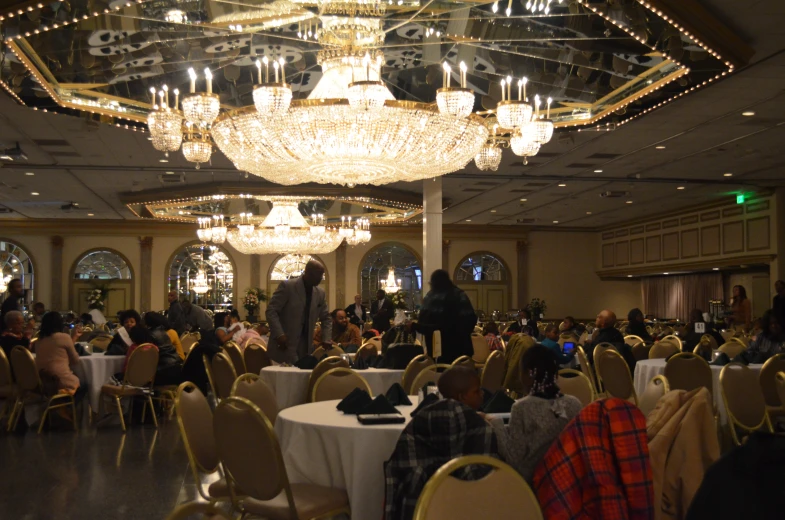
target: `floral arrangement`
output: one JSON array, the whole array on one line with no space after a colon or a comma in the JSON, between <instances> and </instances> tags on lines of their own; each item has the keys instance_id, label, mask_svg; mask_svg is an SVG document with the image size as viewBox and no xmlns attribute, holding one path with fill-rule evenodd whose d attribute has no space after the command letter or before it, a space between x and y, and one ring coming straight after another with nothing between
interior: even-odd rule
<instances>
[{"instance_id":1,"label":"floral arrangement","mask_svg":"<svg viewBox=\"0 0 785 520\"><path fill-rule=\"evenodd\" d=\"M533 298L526 308L530 315L534 319L540 319L541 315L544 316L547 309L546 301L538 298Z\"/></svg>"},{"instance_id":2,"label":"floral arrangement","mask_svg":"<svg viewBox=\"0 0 785 520\"><path fill-rule=\"evenodd\" d=\"M245 290L244 306L249 315L254 315L259 306L262 301L267 301L267 295L262 289L258 288L249 288Z\"/></svg>"},{"instance_id":3,"label":"floral arrangement","mask_svg":"<svg viewBox=\"0 0 785 520\"><path fill-rule=\"evenodd\" d=\"M408 310L408 301L407 303L408 294L406 291L400 290L399 291L391 295L391 299L394 305L394 308L397 309Z\"/></svg>"},{"instance_id":4,"label":"floral arrangement","mask_svg":"<svg viewBox=\"0 0 785 520\"><path fill-rule=\"evenodd\" d=\"M97 309L102 312L105 308L105 303L109 293L110 289L105 286L95 286L87 295L86 300L88 304L88 309Z\"/></svg>"}]
</instances>

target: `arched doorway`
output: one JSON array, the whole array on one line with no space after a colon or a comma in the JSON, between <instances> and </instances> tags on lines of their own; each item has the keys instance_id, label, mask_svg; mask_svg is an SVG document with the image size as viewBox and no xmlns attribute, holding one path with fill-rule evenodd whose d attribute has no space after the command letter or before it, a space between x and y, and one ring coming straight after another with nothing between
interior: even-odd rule
<instances>
[{"instance_id":1,"label":"arched doorway","mask_svg":"<svg viewBox=\"0 0 785 520\"><path fill-rule=\"evenodd\" d=\"M325 273L322 281L320 287L324 289L327 300L329 303L329 281L325 263L322 259L314 255L306 255L287 254L278 257L272 264L268 273L267 288L268 295L271 296L281 281L300 276L304 269L306 264L313 258L319 261L325 268Z\"/></svg>"},{"instance_id":2,"label":"arched doorway","mask_svg":"<svg viewBox=\"0 0 785 520\"><path fill-rule=\"evenodd\" d=\"M25 250L17 243L2 239L0 239L0 289L0 303L5 300L7 285L12 279L20 279L25 292L23 302L26 309L35 301L34 268L33 261Z\"/></svg>"},{"instance_id":3,"label":"arched doorway","mask_svg":"<svg viewBox=\"0 0 785 520\"><path fill-rule=\"evenodd\" d=\"M70 309L79 315L88 312L87 294L97 288L108 290L102 311L106 317L114 316L120 311L133 308L135 299L133 277L133 272L129 261L120 253L110 249L102 248L87 251L78 257L72 266L70 277Z\"/></svg>"},{"instance_id":4,"label":"arched doorway","mask_svg":"<svg viewBox=\"0 0 785 520\"><path fill-rule=\"evenodd\" d=\"M454 283L465 291L476 311L489 315L494 311L506 312L510 307L511 284L509 269L501 258L490 252L478 251L466 256L458 265L454 273Z\"/></svg>"},{"instance_id":5,"label":"arched doorway","mask_svg":"<svg viewBox=\"0 0 785 520\"><path fill-rule=\"evenodd\" d=\"M375 297L376 291L383 287L383 281L388 278L391 266L394 274L393 278L400 281L401 289L407 293L407 305L409 310L417 309L421 305L423 296L422 263L418 255L404 244L393 242L386 242L378 245L369 250L362 259L359 266L359 285L362 301L368 306Z\"/></svg>"},{"instance_id":6,"label":"arched doorway","mask_svg":"<svg viewBox=\"0 0 785 520\"><path fill-rule=\"evenodd\" d=\"M236 297L235 290L235 277L236 267L225 249L216 245L211 245L195 242L184 246L173 254L168 264L166 291L176 290L180 298L186 298L196 304L215 311L224 310L233 305ZM204 275L205 288L200 288L198 282L200 270Z\"/></svg>"}]
</instances>

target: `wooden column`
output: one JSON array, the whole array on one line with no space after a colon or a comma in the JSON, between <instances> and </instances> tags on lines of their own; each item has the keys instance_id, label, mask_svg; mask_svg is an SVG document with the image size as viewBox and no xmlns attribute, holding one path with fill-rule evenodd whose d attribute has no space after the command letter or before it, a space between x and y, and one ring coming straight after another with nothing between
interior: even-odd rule
<instances>
[{"instance_id":1,"label":"wooden column","mask_svg":"<svg viewBox=\"0 0 785 520\"><path fill-rule=\"evenodd\" d=\"M53 310L66 310L63 300L63 252L64 240L62 236L51 236L51 297L50 308Z\"/></svg>"},{"instance_id":2,"label":"wooden column","mask_svg":"<svg viewBox=\"0 0 785 520\"><path fill-rule=\"evenodd\" d=\"M145 312L152 310L152 303L151 299L152 289L152 259L153 237L149 236L139 237L140 251L140 294L139 307L140 311Z\"/></svg>"},{"instance_id":3,"label":"wooden column","mask_svg":"<svg viewBox=\"0 0 785 520\"><path fill-rule=\"evenodd\" d=\"M442 268L447 270L451 278L453 274L449 261L449 251L451 244L451 240L447 239L442 239Z\"/></svg>"},{"instance_id":4,"label":"wooden column","mask_svg":"<svg viewBox=\"0 0 785 520\"><path fill-rule=\"evenodd\" d=\"M528 271L528 240L518 240L516 245L517 255L517 304L518 308L522 308L526 306L529 300L527 275Z\"/></svg>"},{"instance_id":5,"label":"wooden column","mask_svg":"<svg viewBox=\"0 0 785 520\"><path fill-rule=\"evenodd\" d=\"M345 241L336 249L336 267L335 284L336 298L335 300L336 308L344 308L346 305L346 259L347 245Z\"/></svg>"}]
</instances>

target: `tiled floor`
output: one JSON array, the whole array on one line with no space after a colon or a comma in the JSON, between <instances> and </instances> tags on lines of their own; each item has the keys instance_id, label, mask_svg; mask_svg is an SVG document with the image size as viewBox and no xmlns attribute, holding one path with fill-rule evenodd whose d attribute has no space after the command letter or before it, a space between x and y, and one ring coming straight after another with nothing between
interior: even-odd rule
<instances>
[{"instance_id":1,"label":"tiled floor","mask_svg":"<svg viewBox=\"0 0 785 520\"><path fill-rule=\"evenodd\" d=\"M0 433L0 517L4 520L39 520L137 519L154 520L164 519L176 504L196 499L196 490L176 421L162 421L160 429L134 424L124 436L119 426L91 427L78 432L66 431L43 432L40 436L32 429L23 435Z\"/></svg>"}]
</instances>

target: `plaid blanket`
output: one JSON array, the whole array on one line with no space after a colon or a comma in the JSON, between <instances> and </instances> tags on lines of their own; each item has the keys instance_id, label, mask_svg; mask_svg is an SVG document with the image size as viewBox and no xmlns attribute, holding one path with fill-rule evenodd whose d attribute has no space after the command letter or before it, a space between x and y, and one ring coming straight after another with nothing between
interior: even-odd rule
<instances>
[{"instance_id":1,"label":"plaid blanket","mask_svg":"<svg viewBox=\"0 0 785 520\"><path fill-rule=\"evenodd\" d=\"M545 519L649 520L654 518L654 501L653 480L647 442L646 421L642 413L632 403L615 398L596 401L588 406L569 424L549 450L535 471L533 486Z\"/></svg>"},{"instance_id":2,"label":"plaid blanket","mask_svg":"<svg viewBox=\"0 0 785 520\"><path fill-rule=\"evenodd\" d=\"M496 439L491 426L472 409L455 400L445 399L424 408L414 416L402 433L391 457L385 464L385 520L407 520L412 518L417 501L428 479L443 465L452 459L465 455L482 454L499 458ZM488 468L471 466L456 472L455 477L470 481L487 475Z\"/></svg>"}]
</instances>

